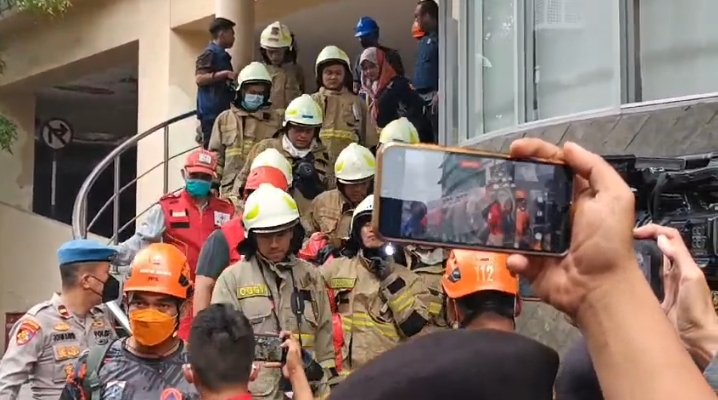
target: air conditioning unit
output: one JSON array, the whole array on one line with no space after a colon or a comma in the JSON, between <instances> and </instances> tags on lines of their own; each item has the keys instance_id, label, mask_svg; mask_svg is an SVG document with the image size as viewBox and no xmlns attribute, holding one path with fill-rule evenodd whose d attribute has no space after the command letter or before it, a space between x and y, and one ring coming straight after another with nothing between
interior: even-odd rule
<instances>
[{"instance_id":1,"label":"air conditioning unit","mask_svg":"<svg viewBox=\"0 0 718 400\"><path fill-rule=\"evenodd\" d=\"M585 0L534 0L534 28L536 31L547 30L574 30L583 29L583 5Z\"/></svg>"}]
</instances>

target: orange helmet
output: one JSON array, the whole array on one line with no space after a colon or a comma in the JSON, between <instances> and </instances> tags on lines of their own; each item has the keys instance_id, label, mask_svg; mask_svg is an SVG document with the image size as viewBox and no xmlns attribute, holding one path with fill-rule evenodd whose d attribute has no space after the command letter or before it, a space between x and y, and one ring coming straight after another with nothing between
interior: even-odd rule
<instances>
[{"instance_id":1,"label":"orange helmet","mask_svg":"<svg viewBox=\"0 0 718 400\"><path fill-rule=\"evenodd\" d=\"M417 21L414 21L413 25L412 26L412 34L413 38L418 39L420 39L425 36L425 32L422 31Z\"/></svg>"},{"instance_id":2,"label":"orange helmet","mask_svg":"<svg viewBox=\"0 0 718 400\"><path fill-rule=\"evenodd\" d=\"M268 166L263 166L251 170L247 178L245 186L245 191L250 190L255 190L259 188L260 184L266 183L271 185L286 192L288 189L287 180L285 175L280 169Z\"/></svg>"},{"instance_id":3,"label":"orange helmet","mask_svg":"<svg viewBox=\"0 0 718 400\"><path fill-rule=\"evenodd\" d=\"M457 250L452 250L447 261L445 274L442 279L443 288L448 297L454 299L466 296L481 291L498 291L513 295L517 295L519 288L519 282L518 277L511 273L506 266L508 255L481 251Z\"/></svg>"},{"instance_id":4,"label":"orange helmet","mask_svg":"<svg viewBox=\"0 0 718 400\"><path fill-rule=\"evenodd\" d=\"M526 192L521 190L517 190L515 193L515 199L519 200L520 199L526 199Z\"/></svg>"},{"instance_id":5,"label":"orange helmet","mask_svg":"<svg viewBox=\"0 0 718 400\"><path fill-rule=\"evenodd\" d=\"M185 165L185 170L189 173L202 173L212 175L214 175L218 164L217 157L213 152L202 149L198 149L191 152L187 158Z\"/></svg>"},{"instance_id":6,"label":"orange helmet","mask_svg":"<svg viewBox=\"0 0 718 400\"><path fill-rule=\"evenodd\" d=\"M131 267L130 274L124 284L123 292L146 292L167 295L185 300L192 295L192 286L189 266L185 255L178 249L172 245L164 243L154 243L139 251L134 258Z\"/></svg>"}]
</instances>

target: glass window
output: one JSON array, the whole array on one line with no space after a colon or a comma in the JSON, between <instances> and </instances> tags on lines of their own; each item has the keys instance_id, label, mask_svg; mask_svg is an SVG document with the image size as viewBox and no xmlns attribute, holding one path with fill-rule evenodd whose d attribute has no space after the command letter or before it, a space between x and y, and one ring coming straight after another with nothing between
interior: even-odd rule
<instances>
[{"instance_id":1,"label":"glass window","mask_svg":"<svg viewBox=\"0 0 718 400\"><path fill-rule=\"evenodd\" d=\"M619 0L602 1L572 0L453 0L461 3L462 10L468 18L467 27L459 28L459 65L468 67L459 69L459 87L468 89L458 94L460 127L463 122L468 133L459 138L460 142L472 139L480 135L536 120L619 106L621 101L621 57Z\"/></svg>"},{"instance_id":2,"label":"glass window","mask_svg":"<svg viewBox=\"0 0 718 400\"><path fill-rule=\"evenodd\" d=\"M481 134L518 124L516 103L518 90L517 81L517 47L516 0L464 0L467 4L467 13L471 22L468 25L467 56L464 65L468 67L468 95L467 99L469 139Z\"/></svg>"},{"instance_id":3,"label":"glass window","mask_svg":"<svg viewBox=\"0 0 718 400\"><path fill-rule=\"evenodd\" d=\"M637 97L629 101L645 101L689 95L718 92L718 30L715 19L718 14L718 0L685 0L681 1L661 0L642 1L626 0L639 17L634 19L634 35L638 35L636 50L639 65L636 69L637 76Z\"/></svg>"},{"instance_id":4,"label":"glass window","mask_svg":"<svg viewBox=\"0 0 718 400\"><path fill-rule=\"evenodd\" d=\"M440 103L440 110L439 114L440 122L443 132L440 132L440 143L446 145L457 145L459 140L459 42L460 0L444 0L439 2L441 21L446 21L439 26L440 60L440 84L439 93L444 99Z\"/></svg>"},{"instance_id":5,"label":"glass window","mask_svg":"<svg viewBox=\"0 0 718 400\"><path fill-rule=\"evenodd\" d=\"M527 89L527 120L535 120L618 106L620 102L621 89L620 76L619 1L561 0L530 0L526 3L534 5L527 10L534 15L526 20L533 22L532 29L527 29L527 79L530 85Z\"/></svg>"}]
</instances>

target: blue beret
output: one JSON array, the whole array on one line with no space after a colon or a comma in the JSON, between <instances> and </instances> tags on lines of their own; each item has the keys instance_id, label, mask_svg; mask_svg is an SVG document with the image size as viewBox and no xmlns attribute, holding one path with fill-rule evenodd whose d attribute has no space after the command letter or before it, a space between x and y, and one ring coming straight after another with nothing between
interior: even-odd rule
<instances>
[{"instance_id":1,"label":"blue beret","mask_svg":"<svg viewBox=\"0 0 718 400\"><path fill-rule=\"evenodd\" d=\"M96 241L87 239L75 239L65 243L58 249L57 253L60 265L85 262L102 261L111 261L117 254L117 250L110 246L102 244Z\"/></svg>"}]
</instances>

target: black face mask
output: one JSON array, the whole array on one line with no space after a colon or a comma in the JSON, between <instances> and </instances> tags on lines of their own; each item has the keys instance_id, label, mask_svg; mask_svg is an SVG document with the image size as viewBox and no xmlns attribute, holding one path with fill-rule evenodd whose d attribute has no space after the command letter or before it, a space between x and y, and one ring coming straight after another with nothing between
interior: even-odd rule
<instances>
[{"instance_id":1,"label":"black face mask","mask_svg":"<svg viewBox=\"0 0 718 400\"><path fill-rule=\"evenodd\" d=\"M102 303L105 303L118 300L120 295L120 283L113 275L108 275L108 279L103 282L94 276L91 277L103 283L103 288L102 293L98 293L92 290L101 297Z\"/></svg>"},{"instance_id":2,"label":"black face mask","mask_svg":"<svg viewBox=\"0 0 718 400\"><path fill-rule=\"evenodd\" d=\"M363 37L359 39L360 44L362 47L363 48L375 47L377 43L376 42L376 41L371 38L365 38Z\"/></svg>"}]
</instances>

